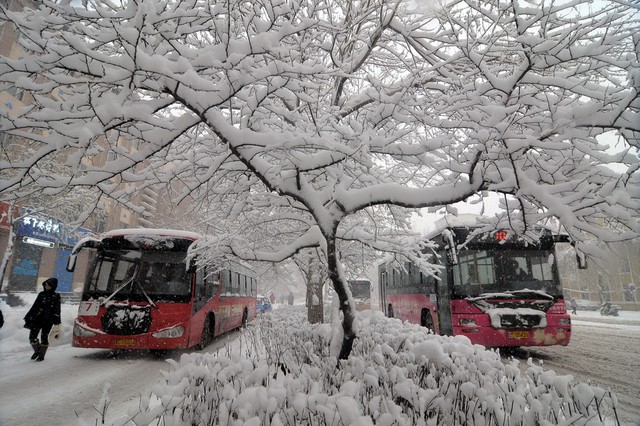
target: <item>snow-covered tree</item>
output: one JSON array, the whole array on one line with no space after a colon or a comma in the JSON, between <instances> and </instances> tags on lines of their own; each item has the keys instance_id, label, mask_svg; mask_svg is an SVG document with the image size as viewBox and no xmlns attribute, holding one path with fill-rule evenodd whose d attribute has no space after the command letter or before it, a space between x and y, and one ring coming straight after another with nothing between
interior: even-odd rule
<instances>
[{"instance_id":1,"label":"snow-covered tree","mask_svg":"<svg viewBox=\"0 0 640 426\"><path fill-rule=\"evenodd\" d=\"M20 40L31 54L18 59L0 58L0 88L14 85L32 94L35 102L16 116L1 114L2 131L33 140L33 148L0 163L0 190L4 198L32 191L32 187L91 186L116 199L114 179L143 186L180 181L184 196L217 198L226 215L211 246L246 259L281 261L306 248L319 248L326 258L329 277L342 304L344 338L340 358L348 357L354 337L352 310L339 256L341 242L357 240L376 250L420 251L419 241L406 239L410 208L438 208L492 193L502 194L507 210L495 220L524 234L535 222L556 217L583 252L590 253L583 241L588 233L605 242L638 236L638 134L640 28L638 10L624 1L552 1L478 1L408 2L381 0L259 0L255 1L149 0L115 2L88 0L83 7L71 2L42 0L40 10L3 13L22 33ZM38 162L51 153L64 154L72 177L31 175ZM106 148L118 153L118 160L99 166L78 167ZM117 143L120 137L140 142L137 152L124 152ZM372 217L359 226L348 219L355 214ZM384 212L394 227L381 220Z\"/></svg>"},{"instance_id":2,"label":"snow-covered tree","mask_svg":"<svg viewBox=\"0 0 640 426\"><path fill-rule=\"evenodd\" d=\"M79 186L67 186L63 185L57 188L39 188L34 184L30 188L33 192L26 194L21 197L9 197L10 206L7 210L5 221L9 224L8 231L7 246L0 261L0 290L5 289L8 282L5 277L9 262L13 254L16 235L15 229L25 216L38 216L42 214L46 217L52 217L72 226L78 227L82 225L91 224L104 220L105 211L99 207L99 198L96 192L91 187ZM42 160L33 169L31 174L63 176L67 170L61 162L52 159L48 161ZM7 141L4 150L0 152L0 159L4 160L9 153L29 145L27 141L20 139Z\"/></svg>"}]
</instances>

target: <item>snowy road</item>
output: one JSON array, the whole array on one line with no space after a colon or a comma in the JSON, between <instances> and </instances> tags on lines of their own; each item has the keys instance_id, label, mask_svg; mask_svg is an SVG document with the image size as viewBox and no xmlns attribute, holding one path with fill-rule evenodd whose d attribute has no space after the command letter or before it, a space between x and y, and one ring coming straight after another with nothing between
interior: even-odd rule
<instances>
[{"instance_id":1,"label":"snowy road","mask_svg":"<svg viewBox=\"0 0 640 426\"><path fill-rule=\"evenodd\" d=\"M24 353L19 359L17 353L4 362L0 379L0 426L71 426L84 424L88 425L101 424L101 418L93 407L99 404L105 383L110 384L109 399L112 408L107 413L107 419L119 418L125 415L128 409L137 405L141 395L148 395L150 389L161 380L160 370L166 370L170 367L163 359L168 358L178 359L182 351L174 351L167 354L165 358L157 358L145 351L120 352L107 350L93 350L73 348L68 345L50 348L45 361L41 363L35 363L29 359L30 353ZM214 352L239 335L238 331L219 338L207 347L207 352ZM82 423L77 419L82 419L88 423Z\"/></svg>"},{"instance_id":2,"label":"snowy road","mask_svg":"<svg viewBox=\"0 0 640 426\"><path fill-rule=\"evenodd\" d=\"M21 328L23 311L11 311L5 314L6 323L0 334L0 426L84 426L100 424L100 417L93 407L98 406L105 384L110 384L109 398L111 405L106 422L125 416L128 410L137 406L140 396L145 396L161 379L161 370L168 370L169 366L163 359L154 358L144 351L121 352L72 348L68 342L50 348L44 363L31 362L26 331ZM640 425L640 313L623 312L620 318L600 317L598 313L580 311L577 316L572 316L573 334L571 343L566 347L537 348L515 352L514 356L523 361L520 366L526 370L526 359L531 356L535 362L542 361L545 369L573 375L576 381L587 382L606 388L611 388L618 398L619 406L618 415L623 425ZM218 339L207 348L207 352L216 352L241 334L236 332ZM70 339L71 325L77 307L68 307L68 312L63 315L66 319L67 338ZM171 352L166 357L177 359L183 352Z\"/></svg>"},{"instance_id":3,"label":"snowy road","mask_svg":"<svg viewBox=\"0 0 640 426\"><path fill-rule=\"evenodd\" d=\"M588 383L612 390L618 397L618 415L622 424L640 425L640 317L600 317L599 313L579 311L578 315L572 315L573 330L570 344L566 347L548 347L517 351L513 355L524 362L530 356L536 363L542 360L545 370L553 370L559 373L573 375L576 381ZM522 362L521 367L526 368L526 363Z\"/></svg>"}]
</instances>

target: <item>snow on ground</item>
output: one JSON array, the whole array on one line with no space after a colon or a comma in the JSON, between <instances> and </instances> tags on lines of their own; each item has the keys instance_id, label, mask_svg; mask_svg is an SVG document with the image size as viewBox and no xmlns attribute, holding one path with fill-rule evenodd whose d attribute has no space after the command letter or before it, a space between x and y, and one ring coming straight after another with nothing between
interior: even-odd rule
<instances>
[{"instance_id":1,"label":"snow on ground","mask_svg":"<svg viewBox=\"0 0 640 426\"><path fill-rule=\"evenodd\" d=\"M576 315L571 315L573 325L571 342L568 346L540 347L521 350L513 355L523 361L532 358L535 363L541 363L546 370L552 370L562 374L571 374L576 382L585 382L612 390L617 396L619 408L618 412L621 423L640 426L640 312L622 311L619 317L603 317L596 311L579 311Z\"/></svg>"},{"instance_id":2,"label":"snow on ground","mask_svg":"<svg viewBox=\"0 0 640 426\"><path fill-rule=\"evenodd\" d=\"M219 425L293 425L297 424L350 425L409 425L464 424L488 425L535 424L613 425L616 419L611 407L616 396L601 388L573 380L573 376L560 374L532 362L504 361L494 351L487 351L462 337L444 337L427 334L423 328L386 318L379 312L365 311L359 315L360 337L355 343L352 357L337 369L331 342L333 334L330 325L310 325L304 321L305 308L284 306L260 317L233 346L241 349L215 353L185 353L161 367L165 372L150 395L141 395L140 404L128 405L125 410L110 407L119 414L107 424L116 425L150 424L181 425L197 424L213 417ZM5 325L0 331L0 361L9 363L14 359L25 357L31 351L22 319L29 306L15 307L0 304L5 317ZM640 327L640 314L623 312L619 318L601 318L599 313L581 311L571 317L577 328L590 323L608 327ZM57 343L57 358L74 350L69 344L77 305L63 305L63 339ZM94 419L80 419L78 425L96 424ZM106 393L102 402L107 404L113 396ZM96 382L99 389L105 388L105 383ZM69 356L69 364L77 360Z\"/></svg>"},{"instance_id":3,"label":"snow on ground","mask_svg":"<svg viewBox=\"0 0 640 426\"><path fill-rule=\"evenodd\" d=\"M23 327L25 323L23 319L26 313L36 299L37 293L20 293L19 297L23 301L24 306L10 307L2 300L0 303L0 308L3 313L5 323L0 330L0 359L7 359L16 356L23 356L23 352L32 352L28 337L29 331ZM57 346L70 345L73 328L73 322L77 314L78 306L71 304L62 304L61 310L62 324L62 336L60 340L56 342L51 342L51 347Z\"/></svg>"}]
</instances>

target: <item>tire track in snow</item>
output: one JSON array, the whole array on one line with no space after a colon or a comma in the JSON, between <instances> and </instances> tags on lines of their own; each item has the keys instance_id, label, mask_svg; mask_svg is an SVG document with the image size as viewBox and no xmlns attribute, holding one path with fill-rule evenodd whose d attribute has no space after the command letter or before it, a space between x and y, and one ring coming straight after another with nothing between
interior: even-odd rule
<instances>
[{"instance_id":1,"label":"tire track in snow","mask_svg":"<svg viewBox=\"0 0 640 426\"><path fill-rule=\"evenodd\" d=\"M520 366L523 371L527 368L526 361L530 356L535 364L541 361L545 370L553 370L561 374L571 374L576 382L584 382L606 389L611 389L618 401L618 416L623 425L640 425L640 326L618 326L602 323L577 321L574 317L572 340L568 346L525 348L514 351L511 355L520 360Z\"/></svg>"}]
</instances>

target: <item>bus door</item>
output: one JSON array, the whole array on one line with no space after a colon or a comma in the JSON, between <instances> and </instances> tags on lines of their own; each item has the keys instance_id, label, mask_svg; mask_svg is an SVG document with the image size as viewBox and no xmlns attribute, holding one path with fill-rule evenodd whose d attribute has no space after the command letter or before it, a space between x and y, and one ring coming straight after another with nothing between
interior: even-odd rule
<instances>
[{"instance_id":1,"label":"bus door","mask_svg":"<svg viewBox=\"0 0 640 426\"><path fill-rule=\"evenodd\" d=\"M453 331L451 315L451 291L449 287L451 280L449 274L450 267L448 266L439 272L437 276L441 279L436 280L437 294L437 309L439 321L439 335L452 335ZM446 256L442 256L446 263Z\"/></svg>"},{"instance_id":2,"label":"bus door","mask_svg":"<svg viewBox=\"0 0 640 426\"><path fill-rule=\"evenodd\" d=\"M387 307L388 307L386 300L386 294L388 279L388 274L386 270L385 270L380 273L379 294L379 299L381 306L382 311L384 312L385 316L388 316L388 311Z\"/></svg>"},{"instance_id":3,"label":"bus door","mask_svg":"<svg viewBox=\"0 0 640 426\"><path fill-rule=\"evenodd\" d=\"M206 282L205 277L205 268L198 268L196 272L194 300L193 307L193 314L199 311L207 302Z\"/></svg>"}]
</instances>

